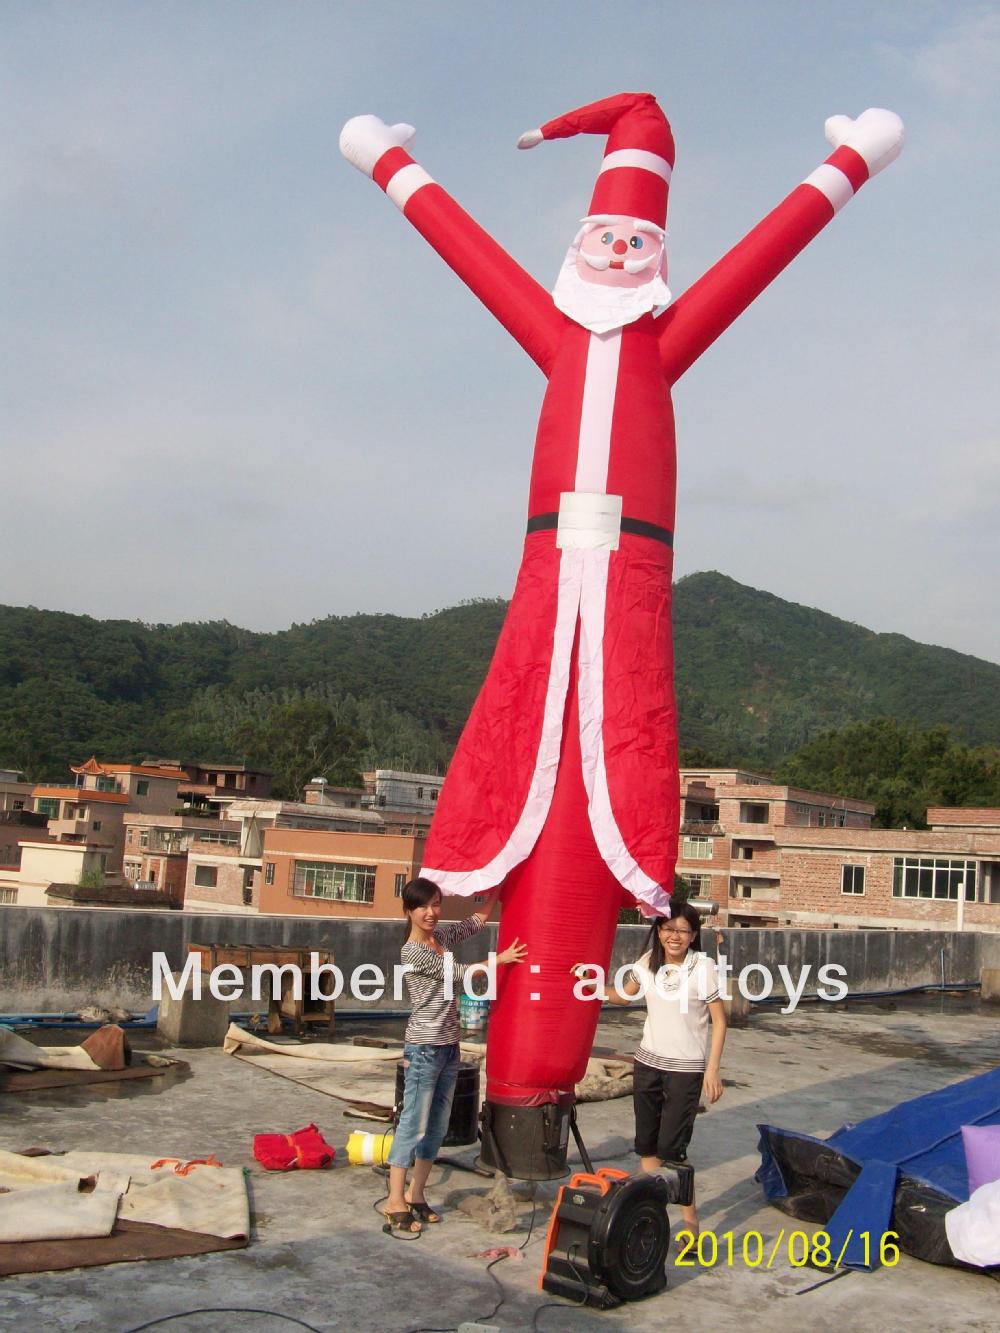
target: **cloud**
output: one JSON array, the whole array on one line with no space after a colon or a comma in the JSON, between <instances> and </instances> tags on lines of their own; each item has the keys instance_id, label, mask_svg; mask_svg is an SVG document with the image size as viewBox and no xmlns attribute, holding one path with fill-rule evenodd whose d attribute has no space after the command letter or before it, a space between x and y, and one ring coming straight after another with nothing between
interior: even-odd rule
<instances>
[{"instance_id":1,"label":"cloud","mask_svg":"<svg viewBox=\"0 0 1000 1333\"><path fill-rule=\"evenodd\" d=\"M995 99L997 87L1000 82L1000 13L986 8L964 18L936 39L904 57L914 78L944 103L981 103Z\"/></svg>"}]
</instances>

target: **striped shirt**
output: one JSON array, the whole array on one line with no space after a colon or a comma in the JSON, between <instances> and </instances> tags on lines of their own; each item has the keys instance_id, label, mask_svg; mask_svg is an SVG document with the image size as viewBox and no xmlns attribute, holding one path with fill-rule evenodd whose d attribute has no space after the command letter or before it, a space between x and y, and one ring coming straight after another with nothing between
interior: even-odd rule
<instances>
[{"instance_id":1,"label":"striped shirt","mask_svg":"<svg viewBox=\"0 0 1000 1333\"><path fill-rule=\"evenodd\" d=\"M635 1056L638 1062L661 1071L691 1073L699 1073L705 1070L709 1040L709 1003L720 998L716 965L705 953L689 951L680 967L668 966L661 972L659 986L650 967L649 951L634 964L625 980L634 980L646 994L647 1014L641 1042Z\"/></svg>"},{"instance_id":2,"label":"striped shirt","mask_svg":"<svg viewBox=\"0 0 1000 1333\"><path fill-rule=\"evenodd\" d=\"M445 993L445 957L426 943L408 940L401 950L401 961L411 969L405 976L412 1012L403 1038L406 1044L449 1045L460 1041L460 1027L456 997ZM464 920L437 926L432 937L448 953L459 944L484 928L485 920L478 913ZM462 979L471 965L460 963L452 959L453 988L460 988Z\"/></svg>"}]
</instances>

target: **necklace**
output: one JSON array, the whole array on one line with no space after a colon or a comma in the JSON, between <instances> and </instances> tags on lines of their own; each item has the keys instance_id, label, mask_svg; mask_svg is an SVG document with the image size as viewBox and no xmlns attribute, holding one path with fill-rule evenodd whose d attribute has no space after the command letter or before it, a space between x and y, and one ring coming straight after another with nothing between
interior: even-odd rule
<instances>
[{"instance_id":1,"label":"necklace","mask_svg":"<svg viewBox=\"0 0 1000 1333\"><path fill-rule=\"evenodd\" d=\"M659 970L656 977L656 984L658 989L665 993L671 993L678 990L682 982L690 975L697 960L697 956L689 952L683 964L679 965L664 963Z\"/></svg>"}]
</instances>

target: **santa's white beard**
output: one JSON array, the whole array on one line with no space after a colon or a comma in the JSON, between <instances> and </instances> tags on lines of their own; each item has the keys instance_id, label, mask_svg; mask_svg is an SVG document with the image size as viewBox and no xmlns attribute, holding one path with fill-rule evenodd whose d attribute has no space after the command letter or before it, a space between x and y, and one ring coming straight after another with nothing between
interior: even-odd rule
<instances>
[{"instance_id":1,"label":"santa's white beard","mask_svg":"<svg viewBox=\"0 0 1000 1333\"><path fill-rule=\"evenodd\" d=\"M572 245L568 251L552 292L555 306L576 322L594 333L605 333L630 323L658 307L657 315L670 303L671 293L659 271L639 287L620 287L589 282L581 278L576 265L578 246Z\"/></svg>"}]
</instances>

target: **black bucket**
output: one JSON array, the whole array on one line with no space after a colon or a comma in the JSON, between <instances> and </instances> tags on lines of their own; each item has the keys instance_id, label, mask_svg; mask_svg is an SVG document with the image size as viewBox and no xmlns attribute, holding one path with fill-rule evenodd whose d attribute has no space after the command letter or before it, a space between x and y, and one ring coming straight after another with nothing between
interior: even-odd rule
<instances>
[{"instance_id":1,"label":"black bucket","mask_svg":"<svg viewBox=\"0 0 1000 1333\"><path fill-rule=\"evenodd\" d=\"M465 1146L477 1142L480 1096L480 1066L471 1062L460 1062L448 1129L443 1142L444 1147ZM401 1060L397 1063L393 1123L395 1128L398 1123L403 1104L405 1083L405 1067Z\"/></svg>"},{"instance_id":2,"label":"black bucket","mask_svg":"<svg viewBox=\"0 0 1000 1333\"><path fill-rule=\"evenodd\" d=\"M523 1180L540 1180L561 1178L568 1174L567 1154L571 1120L574 1108L571 1099L564 1104L549 1103L541 1106L512 1106L485 1101L482 1118L481 1149L477 1164L487 1169L498 1170L506 1176Z\"/></svg>"}]
</instances>

